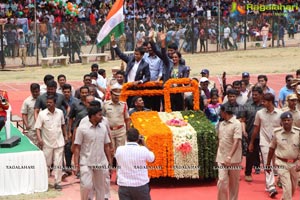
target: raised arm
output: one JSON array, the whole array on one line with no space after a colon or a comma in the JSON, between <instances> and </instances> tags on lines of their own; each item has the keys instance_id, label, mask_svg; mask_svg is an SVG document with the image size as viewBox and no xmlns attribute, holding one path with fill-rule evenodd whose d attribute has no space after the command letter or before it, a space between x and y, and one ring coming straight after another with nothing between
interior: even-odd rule
<instances>
[{"instance_id":1,"label":"raised arm","mask_svg":"<svg viewBox=\"0 0 300 200\"><path fill-rule=\"evenodd\" d=\"M116 53L120 58L121 59L125 62L128 63L128 62L130 58L130 57L123 53L121 51L117 46L114 36L115 35L111 35L111 41L112 47L115 51Z\"/></svg>"},{"instance_id":2,"label":"raised arm","mask_svg":"<svg viewBox=\"0 0 300 200\"><path fill-rule=\"evenodd\" d=\"M149 36L149 41L152 49L155 54L161 59L162 59L162 55L161 51L158 50L155 42L154 41L154 32L152 31L151 30L149 34L148 38Z\"/></svg>"}]
</instances>

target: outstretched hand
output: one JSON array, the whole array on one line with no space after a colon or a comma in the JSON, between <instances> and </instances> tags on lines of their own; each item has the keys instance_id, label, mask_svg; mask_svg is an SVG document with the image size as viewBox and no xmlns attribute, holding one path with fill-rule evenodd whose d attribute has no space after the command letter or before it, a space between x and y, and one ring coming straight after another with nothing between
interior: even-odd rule
<instances>
[{"instance_id":1,"label":"outstretched hand","mask_svg":"<svg viewBox=\"0 0 300 200\"><path fill-rule=\"evenodd\" d=\"M115 38L113 33L110 37L110 40L113 47L116 43Z\"/></svg>"},{"instance_id":2,"label":"outstretched hand","mask_svg":"<svg viewBox=\"0 0 300 200\"><path fill-rule=\"evenodd\" d=\"M160 35L160 39L161 41L165 41L166 37L166 33L164 32L163 31Z\"/></svg>"},{"instance_id":3,"label":"outstretched hand","mask_svg":"<svg viewBox=\"0 0 300 200\"><path fill-rule=\"evenodd\" d=\"M149 33L148 37L150 41L151 40L152 42L154 35L154 31L152 29Z\"/></svg>"}]
</instances>

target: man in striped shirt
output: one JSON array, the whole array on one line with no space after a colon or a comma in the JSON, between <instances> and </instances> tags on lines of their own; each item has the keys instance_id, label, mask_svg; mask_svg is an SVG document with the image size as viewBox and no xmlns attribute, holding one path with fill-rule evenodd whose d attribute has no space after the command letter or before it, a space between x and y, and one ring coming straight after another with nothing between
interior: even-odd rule
<instances>
[{"instance_id":1,"label":"man in striped shirt","mask_svg":"<svg viewBox=\"0 0 300 200\"><path fill-rule=\"evenodd\" d=\"M118 176L117 183L119 186L119 192L118 190L119 199L135 199L150 200L150 189L148 184L149 180L147 166L147 161L152 163L155 159L154 153L150 151L147 147L143 137L140 136L138 130L134 128L130 128L127 132L127 142L125 146L120 146L117 148L115 156L117 160L118 166L117 174Z\"/></svg>"}]
</instances>

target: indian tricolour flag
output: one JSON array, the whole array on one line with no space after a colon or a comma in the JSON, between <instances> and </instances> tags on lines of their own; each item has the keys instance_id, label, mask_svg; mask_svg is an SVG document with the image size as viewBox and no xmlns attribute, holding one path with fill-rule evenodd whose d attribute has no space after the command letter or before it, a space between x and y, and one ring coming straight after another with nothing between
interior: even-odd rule
<instances>
[{"instance_id":1,"label":"indian tricolour flag","mask_svg":"<svg viewBox=\"0 0 300 200\"><path fill-rule=\"evenodd\" d=\"M124 22L123 5L123 1L125 0L117 0L113 5L106 19L106 21L105 23L99 32L97 38L97 45L100 47L110 42L110 37L113 33L115 37L116 38L120 36L124 33Z\"/></svg>"}]
</instances>

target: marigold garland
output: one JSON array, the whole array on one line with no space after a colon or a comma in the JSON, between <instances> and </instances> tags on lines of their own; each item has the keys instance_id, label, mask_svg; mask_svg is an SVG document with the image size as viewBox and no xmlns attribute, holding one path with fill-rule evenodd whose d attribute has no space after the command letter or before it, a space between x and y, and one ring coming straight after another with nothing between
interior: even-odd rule
<instances>
[{"instance_id":1,"label":"marigold garland","mask_svg":"<svg viewBox=\"0 0 300 200\"><path fill-rule=\"evenodd\" d=\"M153 163L148 163L149 171L148 169L148 174L150 178L166 177L174 177L174 172L173 168L174 164L173 143L172 138L172 133L169 127L164 123L160 119L157 112L153 111L146 112L136 112L131 115L132 125L139 130L139 131L146 139L147 146L154 152L156 158Z\"/></svg>"},{"instance_id":2,"label":"marigold garland","mask_svg":"<svg viewBox=\"0 0 300 200\"><path fill-rule=\"evenodd\" d=\"M132 82L123 84L122 87L122 89L120 97L120 101L126 101L129 95L130 96L154 96L163 95L164 92L163 89L153 89L153 90L150 88L155 88L159 87L163 88L163 82L161 81L159 82L152 81L142 84L134 85ZM129 90L131 89L140 89L138 90Z\"/></svg>"},{"instance_id":3,"label":"marigold garland","mask_svg":"<svg viewBox=\"0 0 300 200\"><path fill-rule=\"evenodd\" d=\"M125 102L129 95L130 96L160 96L164 95L165 109L166 112L172 112L171 107L170 94L173 93L194 92L194 110L199 110L199 90L197 81L187 78L180 78L178 79L170 79L164 83L164 87L165 88L159 89L156 88L158 87L162 87L163 83L161 82L149 82L142 84L141 84L134 86L133 83L127 83L123 85L120 100ZM141 89L139 90L129 90L133 88ZM173 85L178 85L177 87L173 87ZM186 86L186 85L190 85L191 86Z\"/></svg>"},{"instance_id":4,"label":"marigold garland","mask_svg":"<svg viewBox=\"0 0 300 200\"><path fill-rule=\"evenodd\" d=\"M193 127L188 123L187 126L177 127L169 126L172 132L173 141L174 163L174 176L179 179L180 178L199 178L199 174L198 172L199 168L198 161L198 153L197 136L196 132ZM161 120L164 122L174 118L183 120L183 115L179 112L173 112L169 113L163 112L159 112L158 114Z\"/></svg>"},{"instance_id":5,"label":"marigold garland","mask_svg":"<svg viewBox=\"0 0 300 200\"><path fill-rule=\"evenodd\" d=\"M170 93L176 93L191 92L189 91L193 92L194 96L194 110L199 110L199 89L197 81L187 78L181 78L177 79L169 79L164 85L165 89L163 90L168 91L164 93L165 109L166 112L172 112L171 107ZM173 85L192 85L190 86L185 86L173 87Z\"/></svg>"}]
</instances>

